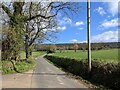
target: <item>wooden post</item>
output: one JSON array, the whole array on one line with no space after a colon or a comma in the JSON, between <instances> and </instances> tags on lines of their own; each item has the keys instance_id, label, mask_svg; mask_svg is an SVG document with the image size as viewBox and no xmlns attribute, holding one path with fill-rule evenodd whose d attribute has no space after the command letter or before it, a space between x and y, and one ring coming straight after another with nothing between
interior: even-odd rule
<instances>
[{"instance_id":1,"label":"wooden post","mask_svg":"<svg viewBox=\"0 0 120 90\"><path fill-rule=\"evenodd\" d=\"M91 69L91 50L90 37L90 0L87 0L87 30L88 44L88 72L90 75Z\"/></svg>"}]
</instances>

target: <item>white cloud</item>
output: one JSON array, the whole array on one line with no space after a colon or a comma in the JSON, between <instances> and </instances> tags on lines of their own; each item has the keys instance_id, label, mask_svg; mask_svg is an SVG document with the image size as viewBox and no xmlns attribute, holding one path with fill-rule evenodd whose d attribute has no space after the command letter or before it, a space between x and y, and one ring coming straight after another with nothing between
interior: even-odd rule
<instances>
[{"instance_id":1,"label":"white cloud","mask_svg":"<svg viewBox=\"0 0 120 90\"><path fill-rule=\"evenodd\" d=\"M66 26L58 26L60 27L49 29L43 29L43 31L44 33L48 31L51 32L53 31L54 32L62 31L66 30Z\"/></svg>"},{"instance_id":2,"label":"white cloud","mask_svg":"<svg viewBox=\"0 0 120 90\"><path fill-rule=\"evenodd\" d=\"M87 41L82 41L79 43L87 43Z\"/></svg>"},{"instance_id":3,"label":"white cloud","mask_svg":"<svg viewBox=\"0 0 120 90\"><path fill-rule=\"evenodd\" d=\"M63 20L64 20L66 24L71 24L72 22L72 20L70 18L66 17L64 17Z\"/></svg>"},{"instance_id":4,"label":"white cloud","mask_svg":"<svg viewBox=\"0 0 120 90\"><path fill-rule=\"evenodd\" d=\"M79 21L75 23L75 26L79 26L84 25L84 22L83 21Z\"/></svg>"},{"instance_id":5,"label":"white cloud","mask_svg":"<svg viewBox=\"0 0 120 90\"><path fill-rule=\"evenodd\" d=\"M112 16L107 16L107 18L110 18Z\"/></svg>"},{"instance_id":6,"label":"white cloud","mask_svg":"<svg viewBox=\"0 0 120 90\"><path fill-rule=\"evenodd\" d=\"M118 18L117 18L110 20L111 21L106 20L105 19L99 27L100 29L103 28L107 28L114 27L118 26Z\"/></svg>"},{"instance_id":7,"label":"white cloud","mask_svg":"<svg viewBox=\"0 0 120 90\"><path fill-rule=\"evenodd\" d=\"M82 28L79 28L79 30L83 30L85 28L80 27Z\"/></svg>"},{"instance_id":8,"label":"white cloud","mask_svg":"<svg viewBox=\"0 0 120 90\"><path fill-rule=\"evenodd\" d=\"M75 39L73 39L71 40L70 41L75 43L79 41Z\"/></svg>"},{"instance_id":9,"label":"white cloud","mask_svg":"<svg viewBox=\"0 0 120 90\"><path fill-rule=\"evenodd\" d=\"M96 35L91 38L91 42L118 42L118 30L114 31L108 31L101 34Z\"/></svg>"},{"instance_id":10,"label":"white cloud","mask_svg":"<svg viewBox=\"0 0 120 90\"><path fill-rule=\"evenodd\" d=\"M61 25L72 24L72 20L70 18L66 17L62 18L64 19L59 19L58 21L59 25Z\"/></svg>"},{"instance_id":11,"label":"white cloud","mask_svg":"<svg viewBox=\"0 0 120 90\"><path fill-rule=\"evenodd\" d=\"M108 8L109 12L113 15L111 16L116 16L114 15L118 14L118 4L119 0L114 0L113 2L109 2L108 4Z\"/></svg>"},{"instance_id":12,"label":"white cloud","mask_svg":"<svg viewBox=\"0 0 120 90\"><path fill-rule=\"evenodd\" d=\"M60 26L56 29L62 31L66 29L66 26L60 27Z\"/></svg>"},{"instance_id":13,"label":"white cloud","mask_svg":"<svg viewBox=\"0 0 120 90\"><path fill-rule=\"evenodd\" d=\"M98 8L94 10L97 11L102 17L105 13L106 15L106 13L102 7L98 7Z\"/></svg>"}]
</instances>

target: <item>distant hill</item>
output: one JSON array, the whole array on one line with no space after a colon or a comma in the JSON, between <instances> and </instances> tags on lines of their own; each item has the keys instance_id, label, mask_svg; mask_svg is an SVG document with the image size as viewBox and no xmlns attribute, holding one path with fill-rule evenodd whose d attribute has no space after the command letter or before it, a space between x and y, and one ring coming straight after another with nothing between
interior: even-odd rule
<instances>
[{"instance_id":1,"label":"distant hill","mask_svg":"<svg viewBox=\"0 0 120 90\"><path fill-rule=\"evenodd\" d=\"M117 42L108 42L106 43L91 43L91 49L94 50L106 49L115 48L120 48L120 44ZM56 45L56 49L60 49L69 50L73 50L74 48L73 49L74 43L66 43L60 44L62 43L58 44L54 44L55 47ZM50 45L53 45L51 44L35 44L34 47L34 49L39 50L44 50L48 49ZM87 50L87 43L77 43L78 45L78 49L81 50Z\"/></svg>"}]
</instances>

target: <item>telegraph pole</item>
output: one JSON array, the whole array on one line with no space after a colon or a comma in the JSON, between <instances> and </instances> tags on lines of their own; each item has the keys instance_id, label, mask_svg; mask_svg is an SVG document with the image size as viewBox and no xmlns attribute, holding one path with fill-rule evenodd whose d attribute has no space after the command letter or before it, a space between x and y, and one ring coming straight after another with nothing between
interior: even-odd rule
<instances>
[{"instance_id":1,"label":"telegraph pole","mask_svg":"<svg viewBox=\"0 0 120 90\"><path fill-rule=\"evenodd\" d=\"M91 69L91 49L90 36L90 0L87 0L87 37L88 41L87 39L88 43L88 72L90 75Z\"/></svg>"}]
</instances>

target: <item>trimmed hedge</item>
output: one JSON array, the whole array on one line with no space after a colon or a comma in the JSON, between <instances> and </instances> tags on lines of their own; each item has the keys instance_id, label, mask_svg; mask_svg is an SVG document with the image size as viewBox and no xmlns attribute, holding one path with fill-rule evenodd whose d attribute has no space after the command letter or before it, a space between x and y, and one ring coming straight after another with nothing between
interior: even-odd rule
<instances>
[{"instance_id":1,"label":"trimmed hedge","mask_svg":"<svg viewBox=\"0 0 120 90\"><path fill-rule=\"evenodd\" d=\"M59 57L50 55L46 55L45 58L46 58L52 62L63 68L69 72L74 74L77 75L81 76L81 77L90 81L97 84L100 84L112 89L119 90L120 88L120 64L116 64L108 63L107 64L100 62L96 61L92 61L92 69L91 74L90 76L92 77L88 78L88 71L87 73L88 69L87 71L88 65L87 60L78 60L67 58Z\"/></svg>"}]
</instances>

